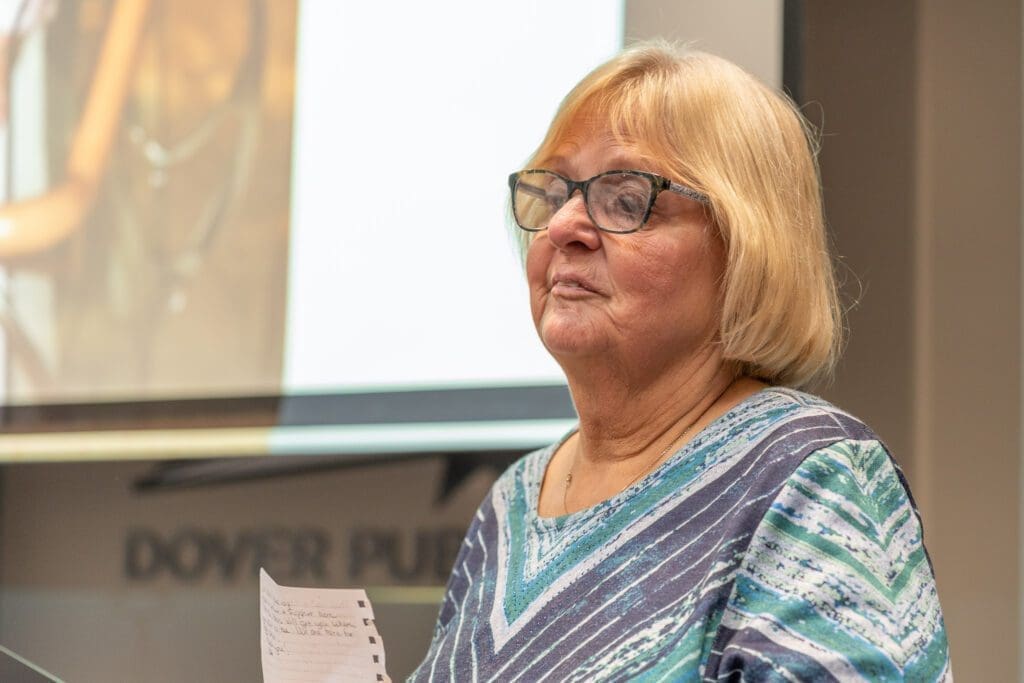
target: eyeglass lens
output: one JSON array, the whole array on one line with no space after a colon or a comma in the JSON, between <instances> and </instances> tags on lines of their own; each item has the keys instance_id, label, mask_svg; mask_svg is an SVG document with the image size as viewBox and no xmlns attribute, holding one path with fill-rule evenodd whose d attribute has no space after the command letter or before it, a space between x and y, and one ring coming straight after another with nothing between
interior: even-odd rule
<instances>
[{"instance_id":1,"label":"eyeglass lens","mask_svg":"<svg viewBox=\"0 0 1024 683\"><path fill-rule=\"evenodd\" d=\"M593 178L587 188L585 200L591 219L602 229L614 231L632 231L641 227L648 209L653 188L650 180L644 176L627 173L611 173ZM551 172L523 173L516 184L513 201L516 220L524 229L539 230L546 228L552 217L568 200L568 186L564 179Z\"/></svg>"}]
</instances>

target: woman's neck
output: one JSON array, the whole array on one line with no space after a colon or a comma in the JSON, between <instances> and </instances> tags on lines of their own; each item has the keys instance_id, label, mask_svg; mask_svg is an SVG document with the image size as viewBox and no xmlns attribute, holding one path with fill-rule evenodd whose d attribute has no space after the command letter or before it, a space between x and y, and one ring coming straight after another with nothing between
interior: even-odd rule
<instances>
[{"instance_id":1,"label":"woman's neck","mask_svg":"<svg viewBox=\"0 0 1024 683\"><path fill-rule=\"evenodd\" d=\"M609 363L581 372L566 371L580 423L577 445L580 459L596 464L626 460L664 448L684 430L712 408L718 397L722 396L735 377L731 367L723 362L717 348L709 346L704 354L671 368L663 368L647 377L641 372L624 372Z\"/></svg>"}]
</instances>

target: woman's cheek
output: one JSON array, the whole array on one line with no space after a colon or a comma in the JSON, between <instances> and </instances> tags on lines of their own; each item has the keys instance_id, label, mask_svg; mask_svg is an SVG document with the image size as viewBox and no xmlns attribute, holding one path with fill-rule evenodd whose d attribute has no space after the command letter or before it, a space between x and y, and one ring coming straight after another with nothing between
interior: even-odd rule
<instances>
[{"instance_id":1,"label":"woman's cheek","mask_svg":"<svg viewBox=\"0 0 1024 683\"><path fill-rule=\"evenodd\" d=\"M537 322L542 312L542 300L546 291L547 272L550 261L550 254L544 253L543 244L540 240L535 239L527 252L526 265L526 273L532 314L535 322Z\"/></svg>"}]
</instances>

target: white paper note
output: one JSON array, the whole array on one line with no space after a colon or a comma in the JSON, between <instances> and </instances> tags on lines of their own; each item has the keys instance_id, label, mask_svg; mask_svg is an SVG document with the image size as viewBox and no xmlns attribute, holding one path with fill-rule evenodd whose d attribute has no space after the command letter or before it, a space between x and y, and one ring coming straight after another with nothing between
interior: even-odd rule
<instances>
[{"instance_id":1,"label":"white paper note","mask_svg":"<svg viewBox=\"0 0 1024 683\"><path fill-rule=\"evenodd\" d=\"M371 605L364 590L354 589L317 589L280 586L261 568L260 576L261 649L264 683L337 683L353 681L391 682L386 673L383 643L376 629Z\"/></svg>"}]
</instances>

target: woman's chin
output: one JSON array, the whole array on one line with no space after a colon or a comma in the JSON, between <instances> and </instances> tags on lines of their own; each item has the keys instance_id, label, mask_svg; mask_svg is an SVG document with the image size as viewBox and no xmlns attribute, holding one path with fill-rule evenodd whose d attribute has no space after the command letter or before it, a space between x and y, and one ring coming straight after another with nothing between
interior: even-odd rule
<instances>
[{"instance_id":1,"label":"woman's chin","mask_svg":"<svg viewBox=\"0 0 1024 683\"><path fill-rule=\"evenodd\" d=\"M567 324L563 321L549 323L542 326L540 336L545 347L556 360L576 356L581 356L597 352L604 346L590 328L586 326Z\"/></svg>"}]
</instances>

